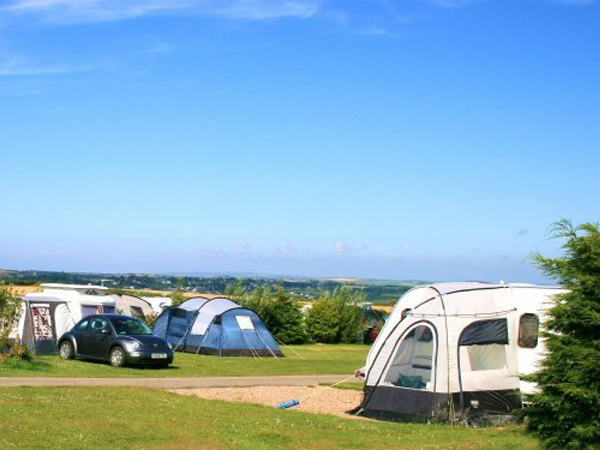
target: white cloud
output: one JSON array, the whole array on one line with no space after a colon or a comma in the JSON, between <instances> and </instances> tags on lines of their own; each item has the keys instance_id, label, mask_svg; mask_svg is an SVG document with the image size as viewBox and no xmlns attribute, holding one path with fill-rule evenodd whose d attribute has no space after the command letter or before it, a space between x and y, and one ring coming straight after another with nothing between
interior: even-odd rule
<instances>
[{"instance_id":1,"label":"white cloud","mask_svg":"<svg viewBox=\"0 0 600 450\"><path fill-rule=\"evenodd\" d=\"M362 245L358 247L356 247L344 241L341 240L333 244L334 251L338 253L344 253L344 254L357 252L367 250L369 246L365 245Z\"/></svg>"},{"instance_id":2,"label":"white cloud","mask_svg":"<svg viewBox=\"0 0 600 450\"><path fill-rule=\"evenodd\" d=\"M210 255L214 256L215 255L220 255L224 253L223 250L210 246L202 244L199 244L197 248L198 253L202 254L203 255Z\"/></svg>"},{"instance_id":3,"label":"white cloud","mask_svg":"<svg viewBox=\"0 0 600 450\"><path fill-rule=\"evenodd\" d=\"M236 252L239 254L244 255L252 255L253 251L253 248L251 244L247 243L241 243L243 244L239 244L236 248Z\"/></svg>"},{"instance_id":4,"label":"white cloud","mask_svg":"<svg viewBox=\"0 0 600 450\"><path fill-rule=\"evenodd\" d=\"M279 248L278 247L278 252L284 256L290 256L296 254L300 251L300 248L299 248L292 243L288 241L285 245Z\"/></svg>"},{"instance_id":5,"label":"white cloud","mask_svg":"<svg viewBox=\"0 0 600 450\"><path fill-rule=\"evenodd\" d=\"M70 24L94 22L110 22L162 14L179 14L212 16L249 21L285 18L307 18L316 14L319 9L319 0L290 0L286 1L274 0L12 0L6 6L0 7L0 14L25 15L34 15L46 22L61 24Z\"/></svg>"}]
</instances>

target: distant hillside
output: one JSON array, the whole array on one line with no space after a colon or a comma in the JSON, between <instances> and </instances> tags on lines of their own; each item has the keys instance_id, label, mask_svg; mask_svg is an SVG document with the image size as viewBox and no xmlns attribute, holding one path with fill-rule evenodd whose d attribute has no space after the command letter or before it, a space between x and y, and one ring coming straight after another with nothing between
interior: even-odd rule
<instances>
[{"instance_id":1,"label":"distant hillside","mask_svg":"<svg viewBox=\"0 0 600 450\"><path fill-rule=\"evenodd\" d=\"M178 286L182 287L187 294L204 294L223 295L228 286L238 285L250 291L260 286L276 287L280 286L288 292L301 299L309 300L317 298L322 291L331 291L343 285L364 291L368 301L380 304L388 304L394 302L405 292L416 285L425 283L424 282L395 280L377 280L353 278L326 278L282 277L253 275L248 277L227 275L199 276L185 276L150 274L122 274L34 271L22 271L0 270L0 280L17 285L34 285L45 282L59 283L103 285L113 289L125 289L139 291L150 291L171 292Z\"/></svg>"}]
</instances>

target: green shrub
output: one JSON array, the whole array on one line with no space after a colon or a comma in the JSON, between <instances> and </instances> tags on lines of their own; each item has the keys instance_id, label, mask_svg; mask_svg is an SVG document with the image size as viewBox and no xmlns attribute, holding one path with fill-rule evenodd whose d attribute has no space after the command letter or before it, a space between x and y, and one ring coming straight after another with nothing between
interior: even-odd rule
<instances>
[{"instance_id":1,"label":"green shrub","mask_svg":"<svg viewBox=\"0 0 600 450\"><path fill-rule=\"evenodd\" d=\"M260 286L250 294L238 286L229 290L231 297L243 306L256 312L261 318L267 328L278 342L286 344L302 344L307 341L307 337L304 324L304 318L299 304L280 286L273 290L269 288L266 289Z\"/></svg>"},{"instance_id":2,"label":"green shrub","mask_svg":"<svg viewBox=\"0 0 600 450\"><path fill-rule=\"evenodd\" d=\"M307 331L312 341L324 343L362 343L362 329L363 305L365 298L363 293L345 286L336 288L333 292L326 292L322 294L307 312L306 323Z\"/></svg>"},{"instance_id":3,"label":"green shrub","mask_svg":"<svg viewBox=\"0 0 600 450\"><path fill-rule=\"evenodd\" d=\"M9 351L8 356L9 359L16 359L26 361L32 360L32 356L27 346L22 344L18 338L12 344Z\"/></svg>"},{"instance_id":4,"label":"green shrub","mask_svg":"<svg viewBox=\"0 0 600 450\"><path fill-rule=\"evenodd\" d=\"M22 300L13 293L10 285L0 282L0 352L4 352L10 347L9 342L9 337L10 333L18 321L22 308Z\"/></svg>"}]
</instances>

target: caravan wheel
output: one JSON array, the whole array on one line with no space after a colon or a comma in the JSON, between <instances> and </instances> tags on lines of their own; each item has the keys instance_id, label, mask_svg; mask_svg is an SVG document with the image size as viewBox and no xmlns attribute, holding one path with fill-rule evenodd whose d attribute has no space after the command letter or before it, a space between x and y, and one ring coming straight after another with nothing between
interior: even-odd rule
<instances>
[{"instance_id":1,"label":"caravan wheel","mask_svg":"<svg viewBox=\"0 0 600 450\"><path fill-rule=\"evenodd\" d=\"M124 350L120 347L119 348L118 346L113 348L110 352L109 357L109 362L112 366L117 367L122 367L125 365L126 357Z\"/></svg>"},{"instance_id":2,"label":"caravan wheel","mask_svg":"<svg viewBox=\"0 0 600 450\"><path fill-rule=\"evenodd\" d=\"M62 359L66 360L73 359L74 357L74 353L72 344L68 341L64 341L60 344L59 351L59 355Z\"/></svg>"}]
</instances>

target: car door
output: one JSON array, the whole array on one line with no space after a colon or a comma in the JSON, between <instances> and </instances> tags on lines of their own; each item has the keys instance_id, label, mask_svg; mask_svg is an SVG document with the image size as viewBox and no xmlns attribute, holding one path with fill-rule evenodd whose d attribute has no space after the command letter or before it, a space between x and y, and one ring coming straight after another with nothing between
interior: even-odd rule
<instances>
[{"instance_id":1,"label":"car door","mask_svg":"<svg viewBox=\"0 0 600 450\"><path fill-rule=\"evenodd\" d=\"M88 343L88 351L87 355L91 357L104 359L106 358L111 344L114 338L114 332L110 323L106 318L97 316L91 319L90 323Z\"/></svg>"},{"instance_id":2,"label":"car door","mask_svg":"<svg viewBox=\"0 0 600 450\"><path fill-rule=\"evenodd\" d=\"M73 336L75 340L76 348L76 353L79 355L86 355L88 350L89 334L90 334L89 330L90 318L86 318L77 323L70 332Z\"/></svg>"}]
</instances>

